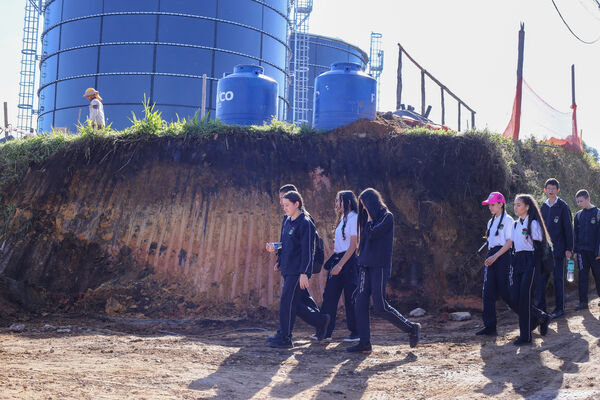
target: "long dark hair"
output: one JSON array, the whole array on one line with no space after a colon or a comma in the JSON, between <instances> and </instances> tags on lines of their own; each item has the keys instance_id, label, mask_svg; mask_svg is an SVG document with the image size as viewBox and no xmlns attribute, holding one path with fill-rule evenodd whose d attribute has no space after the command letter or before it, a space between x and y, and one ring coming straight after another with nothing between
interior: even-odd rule
<instances>
[{"instance_id":1,"label":"long dark hair","mask_svg":"<svg viewBox=\"0 0 600 400\"><path fill-rule=\"evenodd\" d=\"M540 226L542 230L542 242L545 243L552 244L546 225L544 221L539 207L537 202L532 195L528 194L519 194L515 197L515 201L521 201L529 207L528 212L528 217L527 238L532 235L531 226L533 220L537 221Z\"/></svg>"},{"instance_id":2,"label":"long dark hair","mask_svg":"<svg viewBox=\"0 0 600 400\"><path fill-rule=\"evenodd\" d=\"M502 224L504 217L506 209L506 204L502 202L502 213L494 236L498 236L500 227ZM496 217L496 215L494 215L490 220L488 223L488 227L485 234L484 238L487 239L489 238L490 230Z\"/></svg>"},{"instance_id":3,"label":"long dark hair","mask_svg":"<svg viewBox=\"0 0 600 400\"><path fill-rule=\"evenodd\" d=\"M284 199L288 199L290 202L294 203L298 202L300 211L304 213L307 217L310 217L310 214L305 210L303 199L299 192L295 191L287 191L283 197Z\"/></svg>"},{"instance_id":4,"label":"long dark hair","mask_svg":"<svg viewBox=\"0 0 600 400\"><path fill-rule=\"evenodd\" d=\"M348 190L339 191L336 195L336 199L340 202L342 206L343 213L342 222L343 220L342 229L342 236L345 241L346 239L345 233L345 229L347 222L347 217L349 213L353 211L358 213L358 204L357 199L355 195L352 191ZM334 230L335 233L335 227Z\"/></svg>"},{"instance_id":5,"label":"long dark hair","mask_svg":"<svg viewBox=\"0 0 600 400\"><path fill-rule=\"evenodd\" d=\"M360 254L360 250L364 247L364 242L361 241L361 234L368 220L367 210L375 224L380 218L383 215L389 211L387 206L383 201L381 194L376 190L372 188L364 189L359 196L357 229L359 245L357 249L357 254Z\"/></svg>"}]
</instances>

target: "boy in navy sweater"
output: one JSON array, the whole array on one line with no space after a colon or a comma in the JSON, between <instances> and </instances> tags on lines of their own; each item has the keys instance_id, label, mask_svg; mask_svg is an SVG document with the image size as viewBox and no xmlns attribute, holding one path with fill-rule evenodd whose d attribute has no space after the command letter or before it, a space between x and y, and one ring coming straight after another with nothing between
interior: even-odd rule
<instances>
[{"instance_id":1,"label":"boy in navy sweater","mask_svg":"<svg viewBox=\"0 0 600 400\"><path fill-rule=\"evenodd\" d=\"M545 187L545 192L548 198L547 200L541 207L542 216L553 244L555 267L553 273L554 280L555 308L550 317L557 318L564 315L564 272L565 258L571 258L573 247L573 238L572 217L570 209L566 202L558 197L560 190L559 182L554 178L546 180ZM542 273L536 269L536 277L537 307L546 312L546 299L545 295L547 283L551 275Z\"/></svg>"},{"instance_id":2,"label":"boy in navy sweater","mask_svg":"<svg viewBox=\"0 0 600 400\"><path fill-rule=\"evenodd\" d=\"M579 303L575 308L576 310L588 308L589 273L591 268L595 280L597 293L600 297L600 261L598 260L600 239L600 210L591 203L588 191L584 190L579 190L576 195L576 201L581 210L577 212L574 219L575 243L574 250L578 257L579 276L578 280L579 296Z\"/></svg>"}]
</instances>

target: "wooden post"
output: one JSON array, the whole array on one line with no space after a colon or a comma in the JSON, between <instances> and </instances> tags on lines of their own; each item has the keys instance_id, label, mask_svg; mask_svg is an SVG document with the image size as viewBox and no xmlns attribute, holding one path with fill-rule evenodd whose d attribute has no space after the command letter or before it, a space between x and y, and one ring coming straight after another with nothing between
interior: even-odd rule
<instances>
[{"instance_id":1,"label":"wooden post","mask_svg":"<svg viewBox=\"0 0 600 400\"><path fill-rule=\"evenodd\" d=\"M572 114L572 135L573 139L579 138L578 134L577 121L577 116L576 112L577 108L575 96L575 67L574 63L571 67L572 92L572 105L571 107L573 111ZM583 143L581 140L581 144Z\"/></svg>"},{"instance_id":2,"label":"wooden post","mask_svg":"<svg viewBox=\"0 0 600 400\"><path fill-rule=\"evenodd\" d=\"M445 108L444 93L444 89L445 88L441 87L441 124L444 125L445 125Z\"/></svg>"},{"instance_id":3,"label":"wooden post","mask_svg":"<svg viewBox=\"0 0 600 400\"><path fill-rule=\"evenodd\" d=\"M571 67L572 88L572 105L576 105L575 92L575 66L574 63Z\"/></svg>"},{"instance_id":4,"label":"wooden post","mask_svg":"<svg viewBox=\"0 0 600 400\"><path fill-rule=\"evenodd\" d=\"M202 78L202 89L201 110L201 119L205 119L204 118L206 114L206 101L207 81L207 75L203 73Z\"/></svg>"},{"instance_id":5,"label":"wooden post","mask_svg":"<svg viewBox=\"0 0 600 400\"><path fill-rule=\"evenodd\" d=\"M396 110L397 110L401 108L402 100L401 101L402 95L402 55L403 51L401 47L399 47L398 63L397 76L397 91Z\"/></svg>"},{"instance_id":6,"label":"wooden post","mask_svg":"<svg viewBox=\"0 0 600 400\"><path fill-rule=\"evenodd\" d=\"M4 109L4 127L7 128L8 128L8 109L7 102L5 102L3 103Z\"/></svg>"},{"instance_id":7,"label":"wooden post","mask_svg":"<svg viewBox=\"0 0 600 400\"><path fill-rule=\"evenodd\" d=\"M423 69L421 72L421 115L424 116L425 114L426 99L425 96L425 72Z\"/></svg>"},{"instance_id":8,"label":"wooden post","mask_svg":"<svg viewBox=\"0 0 600 400\"><path fill-rule=\"evenodd\" d=\"M524 38L525 34L524 29L524 23L521 23L521 27L519 32L518 55L517 78L517 84L516 97L515 101L516 107L515 126L513 136L513 140L518 140L520 131L521 106L522 102L522 91L523 71L524 49Z\"/></svg>"},{"instance_id":9,"label":"wooden post","mask_svg":"<svg viewBox=\"0 0 600 400\"><path fill-rule=\"evenodd\" d=\"M461 130L461 104L462 103L458 102L458 132L462 131Z\"/></svg>"},{"instance_id":10,"label":"wooden post","mask_svg":"<svg viewBox=\"0 0 600 400\"><path fill-rule=\"evenodd\" d=\"M474 130L475 130L475 112L471 112L471 129Z\"/></svg>"}]
</instances>

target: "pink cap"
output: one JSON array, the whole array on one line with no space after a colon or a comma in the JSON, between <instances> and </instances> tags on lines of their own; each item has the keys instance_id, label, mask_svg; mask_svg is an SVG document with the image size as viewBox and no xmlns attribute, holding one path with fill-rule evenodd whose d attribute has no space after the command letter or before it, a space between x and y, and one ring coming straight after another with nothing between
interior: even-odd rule
<instances>
[{"instance_id":1,"label":"pink cap","mask_svg":"<svg viewBox=\"0 0 600 400\"><path fill-rule=\"evenodd\" d=\"M504 196L499 192L491 192L487 199L482 202L482 205L487 205L495 203L506 203Z\"/></svg>"}]
</instances>

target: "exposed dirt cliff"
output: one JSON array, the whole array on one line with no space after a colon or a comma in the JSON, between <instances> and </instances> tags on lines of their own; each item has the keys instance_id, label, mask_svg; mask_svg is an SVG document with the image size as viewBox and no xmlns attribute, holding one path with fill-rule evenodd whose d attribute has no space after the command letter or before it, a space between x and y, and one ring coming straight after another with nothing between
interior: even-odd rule
<instances>
[{"instance_id":1,"label":"exposed dirt cliff","mask_svg":"<svg viewBox=\"0 0 600 400\"><path fill-rule=\"evenodd\" d=\"M240 131L233 128L195 135L110 135L73 142L40 163L33 163L22 180L3 189L4 228L0 256L0 284L3 288L0 313L9 314L18 309L83 311L184 317L194 315L258 316L277 309L280 280L272 268L275 258L264 251L264 243L278 238L281 216L276 192L282 183L296 183L326 242L326 253L331 252L334 221L333 202L337 190L374 187L381 191L396 220L393 274L390 295L402 310L418 305L440 304L452 296L479 293L481 258L474 253L482 243L481 233L489 212L479 203L492 189L514 196L516 191L537 189L548 173L562 178L561 160L585 169L573 186L587 184L595 192L598 174L584 157L549 148L538 149L532 144L514 146L489 134L400 133L403 129L381 118L374 122L362 121L326 134ZM312 291L319 302L326 278L323 274L312 279ZM553 153L558 161L545 162L544 169L534 167Z\"/></svg>"}]
</instances>

